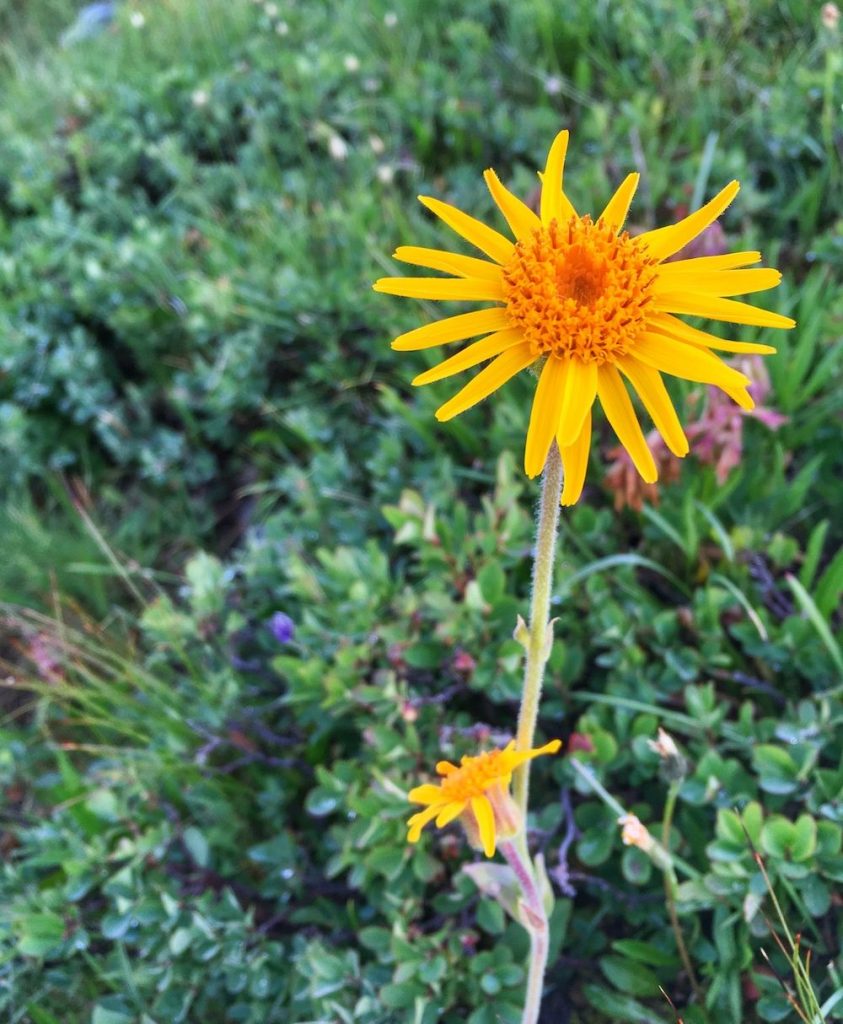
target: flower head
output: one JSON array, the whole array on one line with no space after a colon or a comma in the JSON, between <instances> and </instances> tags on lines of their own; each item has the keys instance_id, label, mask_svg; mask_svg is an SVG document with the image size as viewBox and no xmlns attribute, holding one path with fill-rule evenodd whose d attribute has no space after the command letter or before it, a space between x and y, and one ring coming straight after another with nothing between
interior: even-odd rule
<instances>
[{"instance_id":1,"label":"flower head","mask_svg":"<svg viewBox=\"0 0 843 1024\"><path fill-rule=\"evenodd\" d=\"M632 814L626 814L618 819L618 823L622 828L621 838L624 845L636 847L649 854L654 850L656 844L648 829L643 824L638 817Z\"/></svg>"},{"instance_id":2,"label":"flower head","mask_svg":"<svg viewBox=\"0 0 843 1024\"><path fill-rule=\"evenodd\" d=\"M279 644L286 644L291 642L295 633L295 624L291 617L282 611L277 611L272 615L267 624L272 635Z\"/></svg>"},{"instance_id":3,"label":"flower head","mask_svg":"<svg viewBox=\"0 0 843 1024\"><path fill-rule=\"evenodd\" d=\"M659 727L656 740L647 740L648 745L652 751L658 755L661 761L661 773L663 778L670 783L682 782L688 773L688 763L678 748L672 736L664 728Z\"/></svg>"},{"instance_id":4,"label":"flower head","mask_svg":"<svg viewBox=\"0 0 843 1024\"><path fill-rule=\"evenodd\" d=\"M485 255L484 259L413 246L400 246L394 256L403 262L444 272L450 277L383 278L374 284L377 291L408 297L488 303L492 305L417 328L395 339L392 347L406 352L481 337L412 382L417 385L432 383L487 362L486 366L435 414L443 422L470 408L531 365L539 376L525 446L525 471L531 478L541 473L554 439L559 447L566 472L562 504L573 504L581 495L590 448L592 407L596 398L645 482L654 482L658 472L624 382L631 384L670 450L681 458L690 448L662 378L662 373L718 386L742 408L752 408L747 376L724 363L713 351L767 354L775 351L768 346L722 340L682 322L677 313L748 325L790 328L794 320L729 298L777 286L782 275L770 268L744 269L761 260L758 251L668 260L714 223L740 189L734 180L706 205L675 224L632 237L622 229L640 175L629 174L597 219L578 213L561 187L569 133L563 130L552 144L543 173L539 215L508 191L492 170L485 171L486 184L509 226L513 240L444 202L420 196L424 205Z\"/></svg>"},{"instance_id":5,"label":"flower head","mask_svg":"<svg viewBox=\"0 0 843 1024\"><path fill-rule=\"evenodd\" d=\"M436 826L440 828L459 817L471 841L483 849L487 857L494 856L498 836L506 838L518 833L521 826L519 812L508 791L513 771L520 765L540 755L555 753L562 745L557 738L542 747L516 752L514 740L503 749L496 749L473 756L463 756L458 767L447 761L437 762L436 771L443 779L437 784L424 784L410 791L408 798L411 802L424 805L424 809L412 815L408 822L408 842L417 842L425 825L435 818Z\"/></svg>"},{"instance_id":6,"label":"flower head","mask_svg":"<svg viewBox=\"0 0 843 1024\"><path fill-rule=\"evenodd\" d=\"M675 758L679 756L679 752L675 742L670 734L659 726L656 740L648 739L647 744L651 750L663 759Z\"/></svg>"}]
</instances>

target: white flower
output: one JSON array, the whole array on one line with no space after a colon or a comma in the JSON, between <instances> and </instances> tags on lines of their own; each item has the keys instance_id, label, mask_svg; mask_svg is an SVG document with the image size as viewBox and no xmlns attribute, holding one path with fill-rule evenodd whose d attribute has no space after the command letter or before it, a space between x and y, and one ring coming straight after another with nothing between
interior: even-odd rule
<instances>
[{"instance_id":1,"label":"white flower","mask_svg":"<svg viewBox=\"0 0 843 1024\"><path fill-rule=\"evenodd\" d=\"M397 25L398 21L398 15L394 12L390 11L385 14L383 19L384 25L388 28L393 28Z\"/></svg>"},{"instance_id":2,"label":"white flower","mask_svg":"<svg viewBox=\"0 0 843 1024\"><path fill-rule=\"evenodd\" d=\"M359 70L360 66L360 61L354 54L349 54L344 57L343 62L345 68L348 72L353 73Z\"/></svg>"},{"instance_id":3,"label":"white flower","mask_svg":"<svg viewBox=\"0 0 843 1024\"><path fill-rule=\"evenodd\" d=\"M278 35L282 37L287 36L289 32L289 27L286 21L279 21L275 26L275 31Z\"/></svg>"},{"instance_id":4,"label":"white flower","mask_svg":"<svg viewBox=\"0 0 843 1024\"><path fill-rule=\"evenodd\" d=\"M273 18L277 17L279 13L279 9L276 3L266 3L264 7L264 12L268 18Z\"/></svg>"},{"instance_id":5,"label":"white flower","mask_svg":"<svg viewBox=\"0 0 843 1024\"><path fill-rule=\"evenodd\" d=\"M379 181L384 184L389 184L393 181L394 175L394 168L388 164L382 164L377 167L376 174Z\"/></svg>"},{"instance_id":6,"label":"white flower","mask_svg":"<svg viewBox=\"0 0 843 1024\"><path fill-rule=\"evenodd\" d=\"M370 135L368 141L372 152L376 155L382 155L385 149L385 145L382 139L376 135Z\"/></svg>"},{"instance_id":7,"label":"white flower","mask_svg":"<svg viewBox=\"0 0 843 1024\"><path fill-rule=\"evenodd\" d=\"M144 14L140 11L131 11L130 18L130 23L134 28L139 29L145 25L146 20Z\"/></svg>"},{"instance_id":8,"label":"white flower","mask_svg":"<svg viewBox=\"0 0 843 1024\"><path fill-rule=\"evenodd\" d=\"M673 739L663 728L659 727L656 740L647 740L648 746L663 759L675 758L679 756L679 752Z\"/></svg>"},{"instance_id":9,"label":"white flower","mask_svg":"<svg viewBox=\"0 0 843 1024\"><path fill-rule=\"evenodd\" d=\"M209 94L204 89L197 89L192 94L191 99L194 106L198 108L206 106L209 100Z\"/></svg>"}]
</instances>

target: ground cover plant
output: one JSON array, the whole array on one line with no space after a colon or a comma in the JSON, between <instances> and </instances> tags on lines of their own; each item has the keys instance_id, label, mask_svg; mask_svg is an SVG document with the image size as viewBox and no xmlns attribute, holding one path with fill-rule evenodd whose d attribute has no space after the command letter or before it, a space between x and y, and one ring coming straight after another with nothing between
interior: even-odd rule
<instances>
[{"instance_id":1,"label":"ground cover plant","mask_svg":"<svg viewBox=\"0 0 843 1024\"><path fill-rule=\"evenodd\" d=\"M551 612L558 620L538 725L563 751L538 763L531 787L530 851L543 853L554 894L542 1019L579 1021L832 1020L840 1011L841 746L840 549L840 31L830 4L657 5L443 4L235 4L122 4L102 33L61 49L54 42L76 13L55 3L7 17L0 152L0 421L3 433L3 660L0 1001L10 1021L121 1023L133 1021L519 1021L528 937L477 885L457 826L406 844L407 793L436 760L507 745L517 710L522 650L510 633L528 604L534 489L519 465L533 388L523 379L446 426L432 416L443 396L408 388L408 363L425 372L434 356L390 353L389 340L418 326L418 312L370 292L391 244L442 245L412 197L432 193L493 223L478 171L493 165L512 191L528 196L549 141L564 126L573 131L566 173L577 208L598 210L631 167L643 176L631 219L640 231L677 220L735 177L743 190L699 255L759 249L785 276L766 306L799 322L787 336L750 327L727 337L777 346L778 355L744 364L758 408L734 414L699 384L670 387L694 451L682 464L656 449L661 482L644 486L598 420L583 498L562 520ZM644 822L677 863L675 886L618 825L619 810ZM651 746L662 726L679 747L672 761ZM674 939L678 918L689 964Z\"/></svg>"}]
</instances>

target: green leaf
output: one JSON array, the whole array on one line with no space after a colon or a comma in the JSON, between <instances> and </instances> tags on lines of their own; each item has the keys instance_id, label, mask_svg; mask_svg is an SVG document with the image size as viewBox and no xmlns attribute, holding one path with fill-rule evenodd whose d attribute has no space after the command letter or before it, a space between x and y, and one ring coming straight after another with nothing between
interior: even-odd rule
<instances>
[{"instance_id":1,"label":"green leaf","mask_svg":"<svg viewBox=\"0 0 843 1024\"><path fill-rule=\"evenodd\" d=\"M477 581L480 587L483 597L488 604L493 605L504 595L506 586L506 577L503 569L498 562L489 562L481 569L477 576Z\"/></svg>"},{"instance_id":2,"label":"green leaf","mask_svg":"<svg viewBox=\"0 0 843 1024\"><path fill-rule=\"evenodd\" d=\"M794 836L790 852L792 859L797 862L805 861L813 857L817 846L817 827L815 819L810 814L801 814L795 823L794 828Z\"/></svg>"},{"instance_id":3,"label":"green leaf","mask_svg":"<svg viewBox=\"0 0 843 1024\"><path fill-rule=\"evenodd\" d=\"M666 1024L665 1019L632 998L592 984L588 984L583 987L583 992L590 1005L600 1012L606 1015L607 1020L614 1022L629 1022L629 1024Z\"/></svg>"},{"instance_id":4,"label":"green leaf","mask_svg":"<svg viewBox=\"0 0 843 1024\"><path fill-rule=\"evenodd\" d=\"M761 830L763 826L764 814L761 805L756 801L752 801L746 805L741 814L741 818L752 843L757 849L760 843Z\"/></svg>"},{"instance_id":5,"label":"green leaf","mask_svg":"<svg viewBox=\"0 0 843 1024\"><path fill-rule=\"evenodd\" d=\"M383 1005L390 1009L405 1009L410 1007L414 1004L416 997L423 994L418 984L410 982L403 983L388 983L380 988L380 998Z\"/></svg>"},{"instance_id":6,"label":"green leaf","mask_svg":"<svg viewBox=\"0 0 843 1024\"><path fill-rule=\"evenodd\" d=\"M171 935L168 942L169 948L173 955L177 956L186 951L192 943L194 938L194 933L190 928L184 927L178 927Z\"/></svg>"},{"instance_id":7,"label":"green leaf","mask_svg":"<svg viewBox=\"0 0 843 1024\"><path fill-rule=\"evenodd\" d=\"M35 913L20 919L16 922L16 931L18 936L17 945L18 952L24 955L36 957L43 957L58 946L64 938L65 923L62 917L52 913Z\"/></svg>"},{"instance_id":8,"label":"green leaf","mask_svg":"<svg viewBox=\"0 0 843 1024\"><path fill-rule=\"evenodd\" d=\"M505 924L505 920L504 911L500 903L490 899L483 899L479 901L477 912L477 923L482 929L490 934L497 935L503 932Z\"/></svg>"},{"instance_id":9,"label":"green leaf","mask_svg":"<svg viewBox=\"0 0 843 1024\"><path fill-rule=\"evenodd\" d=\"M60 1020L51 1013L44 1009L33 1004L27 1005L27 1012L32 1019L32 1024L63 1024Z\"/></svg>"},{"instance_id":10,"label":"green leaf","mask_svg":"<svg viewBox=\"0 0 843 1024\"><path fill-rule=\"evenodd\" d=\"M784 997L775 995L761 997L758 1002L757 1007L758 1016L764 1021L771 1022L776 1022L791 1019L793 1015L793 1008Z\"/></svg>"},{"instance_id":11,"label":"green leaf","mask_svg":"<svg viewBox=\"0 0 843 1024\"><path fill-rule=\"evenodd\" d=\"M418 975L421 981L427 984L432 984L438 982L444 975L447 969L447 962L443 956L437 955L431 960L421 963L418 968Z\"/></svg>"},{"instance_id":12,"label":"green leaf","mask_svg":"<svg viewBox=\"0 0 843 1024\"><path fill-rule=\"evenodd\" d=\"M385 959L391 944L391 933L387 928L376 926L369 926L362 928L358 934L358 938L361 944L366 948L371 950L377 954L381 960Z\"/></svg>"},{"instance_id":13,"label":"green leaf","mask_svg":"<svg viewBox=\"0 0 843 1024\"><path fill-rule=\"evenodd\" d=\"M843 653L825 618L811 596L794 576L787 574L786 579L803 612L813 626L839 672L843 675Z\"/></svg>"},{"instance_id":14,"label":"green leaf","mask_svg":"<svg viewBox=\"0 0 843 1024\"><path fill-rule=\"evenodd\" d=\"M486 861L477 861L463 867L463 873L467 875L482 893L498 904L516 921L520 921L518 905L522 893L513 869L507 865Z\"/></svg>"},{"instance_id":15,"label":"green leaf","mask_svg":"<svg viewBox=\"0 0 843 1024\"><path fill-rule=\"evenodd\" d=\"M405 854L405 847L389 846L380 846L370 852L366 858L366 863L369 868L385 876L391 880L398 876L403 866Z\"/></svg>"},{"instance_id":16,"label":"green leaf","mask_svg":"<svg viewBox=\"0 0 843 1024\"><path fill-rule=\"evenodd\" d=\"M720 809L717 814L716 827L716 834L725 841L739 847L746 847L746 838L740 816L735 812L729 809Z\"/></svg>"},{"instance_id":17,"label":"green leaf","mask_svg":"<svg viewBox=\"0 0 843 1024\"><path fill-rule=\"evenodd\" d=\"M755 747L753 754L754 765L759 775L761 788L768 792L775 794L787 794L793 792L798 786L798 768L789 752L782 748L771 744L762 744Z\"/></svg>"},{"instance_id":18,"label":"green leaf","mask_svg":"<svg viewBox=\"0 0 843 1024\"><path fill-rule=\"evenodd\" d=\"M185 845L190 855L198 867L203 868L207 868L210 861L210 850L208 842L204 835L200 830L193 826L189 826L184 832L182 838Z\"/></svg>"},{"instance_id":19,"label":"green leaf","mask_svg":"<svg viewBox=\"0 0 843 1024\"><path fill-rule=\"evenodd\" d=\"M799 884L799 890L810 913L816 918L823 917L829 910L831 903L831 895L828 886L817 875L812 875Z\"/></svg>"},{"instance_id":20,"label":"green leaf","mask_svg":"<svg viewBox=\"0 0 843 1024\"><path fill-rule=\"evenodd\" d=\"M602 972L613 985L622 992L637 996L652 996L659 993L659 983L654 973L641 963L620 956L606 955L600 959L599 964Z\"/></svg>"},{"instance_id":21,"label":"green leaf","mask_svg":"<svg viewBox=\"0 0 843 1024\"><path fill-rule=\"evenodd\" d=\"M648 942L633 940L617 940L611 943L614 950L627 958L656 967L665 966L674 966L680 962L675 953L666 951Z\"/></svg>"},{"instance_id":22,"label":"green leaf","mask_svg":"<svg viewBox=\"0 0 843 1024\"><path fill-rule=\"evenodd\" d=\"M118 997L105 997L94 1006L91 1018L91 1024L131 1024L135 1019L135 1013Z\"/></svg>"},{"instance_id":23,"label":"green leaf","mask_svg":"<svg viewBox=\"0 0 843 1024\"><path fill-rule=\"evenodd\" d=\"M816 606L822 616L831 616L838 604L843 590L843 548L841 548L818 580L814 596Z\"/></svg>"},{"instance_id":24,"label":"green leaf","mask_svg":"<svg viewBox=\"0 0 843 1024\"><path fill-rule=\"evenodd\" d=\"M601 865L610 857L615 841L615 831L605 828L594 828L586 831L577 842L577 854L579 858L586 866L593 867Z\"/></svg>"},{"instance_id":25,"label":"green leaf","mask_svg":"<svg viewBox=\"0 0 843 1024\"><path fill-rule=\"evenodd\" d=\"M502 985L497 976L491 972L485 972L481 977L480 982L480 986L484 993L491 996L497 995L501 991Z\"/></svg>"},{"instance_id":26,"label":"green leaf","mask_svg":"<svg viewBox=\"0 0 843 1024\"><path fill-rule=\"evenodd\" d=\"M776 858L785 860L795 839L795 828L792 822L780 815L772 815L764 824L761 834L761 846L763 851Z\"/></svg>"},{"instance_id":27,"label":"green leaf","mask_svg":"<svg viewBox=\"0 0 843 1024\"><path fill-rule=\"evenodd\" d=\"M201 619L222 611L225 598L225 571L220 559L205 552L200 551L190 559L185 567L185 575L190 588L190 600L193 611Z\"/></svg>"},{"instance_id":28,"label":"green leaf","mask_svg":"<svg viewBox=\"0 0 843 1024\"><path fill-rule=\"evenodd\" d=\"M633 847L624 849L621 860L621 869L626 880L634 885L646 885L652 874L653 866L649 857L640 850Z\"/></svg>"},{"instance_id":29,"label":"green leaf","mask_svg":"<svg viewBox=\"0 0 843 1024\"><path fill-rule=\"evenodd\" d=\"M314 817L326 817L335 811L340 802L338 796L323 787L319 786L309 791L304 802L305 809L308 814Z\"/></svg>"}]
</instances>

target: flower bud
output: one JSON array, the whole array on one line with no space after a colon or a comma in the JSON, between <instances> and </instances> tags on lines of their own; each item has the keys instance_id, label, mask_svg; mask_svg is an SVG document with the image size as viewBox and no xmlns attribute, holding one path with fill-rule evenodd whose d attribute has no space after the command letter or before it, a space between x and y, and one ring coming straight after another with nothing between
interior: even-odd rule
<instances>
[{"instance_id":1,"label":"flower bud","mask_svg":"<svg viewBox=\"0 0 843 1024\"><path fill-rule=\"evenodd\" d=\"M661 758L661 775L667 783L683 782L688 772L688 762L678 749L674 740L663 728L659 727L656 740L648 740L648 746Z\"/></svg>"}]
</instances>

